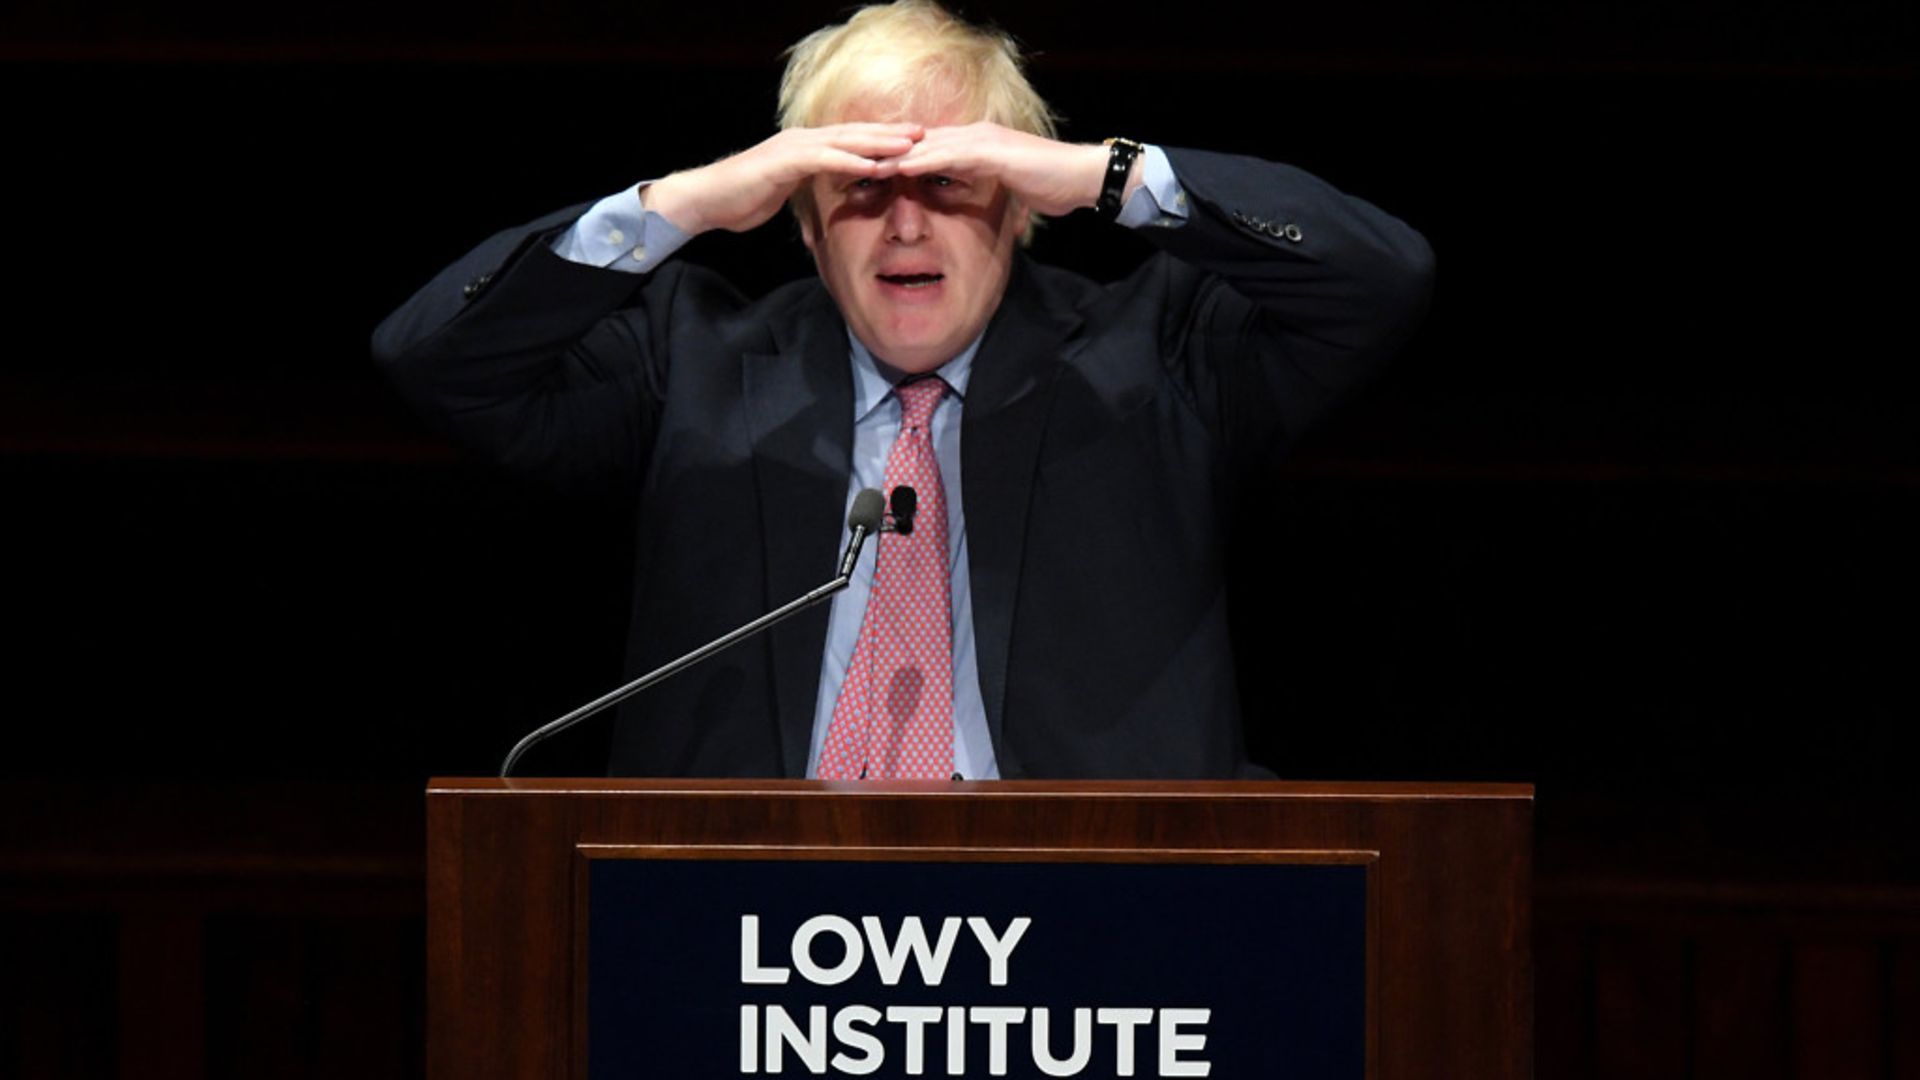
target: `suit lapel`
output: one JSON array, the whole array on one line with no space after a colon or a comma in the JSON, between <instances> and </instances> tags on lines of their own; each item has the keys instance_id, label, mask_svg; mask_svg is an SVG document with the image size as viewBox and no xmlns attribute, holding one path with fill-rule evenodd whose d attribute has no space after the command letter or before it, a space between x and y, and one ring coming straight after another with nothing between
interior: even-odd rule
<instances>
[{"instance_id":1,"label":"suit lapel","mask_svg":"<svg viewBox=\"0 0 1920 1080\"><path fill-rule=\"evenodd\" d=\"M1017 261L1007 295L983 342L970 382L962 422L962 493L969 549L975 644L984 706L1002 777L1013 778L1023 773L1022 763L1010 759L1004 735L1004 710L1013 620L1022 565L1030 501L1052 381L1080 319L1066 307L1049 305L1023 259Z\"/></svg>"},{"instance_id":2,"label":"suit lapel","mask_svg":"<svg viewBox=\"0 0 1920 1080\"><path fill-rule=\"evenodd\" d=\"M768 593L764 604L770 611L830 579L838 559L851 466L852 389L845 327L822 289L798 317L774 328L775 352L747 355L742 383L752 438ZM784 775L804 776L830 608L819 604L769 631L773 667L774 703Z\"/></svg>"}]
</instances>

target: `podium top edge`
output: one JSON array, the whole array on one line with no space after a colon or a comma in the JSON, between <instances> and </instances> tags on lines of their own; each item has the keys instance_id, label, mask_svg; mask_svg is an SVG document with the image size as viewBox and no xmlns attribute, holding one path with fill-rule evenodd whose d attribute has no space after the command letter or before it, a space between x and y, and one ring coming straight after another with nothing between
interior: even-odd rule
<instances>
[{"instance_id":1,"label":"podium top edge","mask_svg":"<svg viewBox=\"0 0 1920 1080\"><path fill-rule=\"evenodd\" d=\"M1459 801L1463 800L1532 801L1535 793L1533 784L1389 781L1091 781L832 781L773 779L557 778L437 777L428 781L428 796L541 795L647 796L701 794L726 797L830 797L859 796L909 799L955 797L992 799L996 797L1102 799L1152 798L1161 799L1308 798Z\"/></svg>"}]
</instances>

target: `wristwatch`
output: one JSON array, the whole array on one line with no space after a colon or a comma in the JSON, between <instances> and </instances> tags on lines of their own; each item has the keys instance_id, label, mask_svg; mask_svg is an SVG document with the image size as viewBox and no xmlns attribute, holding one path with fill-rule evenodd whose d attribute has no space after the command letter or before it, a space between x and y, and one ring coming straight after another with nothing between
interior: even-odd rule
<instances>
[{"instance_id":1,"label":"wristwatch","mask_svg":"<svg viewBox=\"0 0 1920 1080\"><path fill-rule=\"evenodd\" d=\"M1102 142L1109 148L1109 156L1100 194L1093 210L1102 218L1111 221L1117 218L1122 208L1126 184L1134 161L1144 147L1139 142L1112 136Z\"/></svg>"}]
</instances>

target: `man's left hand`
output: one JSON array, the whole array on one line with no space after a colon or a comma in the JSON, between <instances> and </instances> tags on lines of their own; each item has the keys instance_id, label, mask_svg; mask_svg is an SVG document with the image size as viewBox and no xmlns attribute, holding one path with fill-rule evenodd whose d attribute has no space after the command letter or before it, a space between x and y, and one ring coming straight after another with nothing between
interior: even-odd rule
<instances>
[{"instance_id":1,"label":"man's left hand","mask_svg":"<svg viewBox=\"0 0 1920 1080\"><path fill-rule=\"evenodd\" d=\"M902 176L948 175L969 179L991 178L999 182L1031 211L1055 217L1097 203L1110 153L1104 145L1063 143L983 121L962 126L928 128L924 137L895 160ZM1123 199L1140 184L1141 160L1136 158Z\"/></svg>"}]
</instances>

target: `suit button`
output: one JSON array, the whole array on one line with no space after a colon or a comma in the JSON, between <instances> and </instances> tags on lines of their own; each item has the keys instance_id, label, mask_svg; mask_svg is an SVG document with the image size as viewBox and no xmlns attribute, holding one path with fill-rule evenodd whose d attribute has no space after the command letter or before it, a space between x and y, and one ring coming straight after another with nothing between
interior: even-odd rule
<instances>
[{"instance_id":1,"label":"suit button","mask_svg":"<svg viewBox=\"0 0 1920 1080\"><path fill-rule=\"evenodd\" d=\"M466 284L463 288L463 297L468 300L472 300L490 284L494 276L491 271L480 275Z\"/></svg>"}]
</instances>

